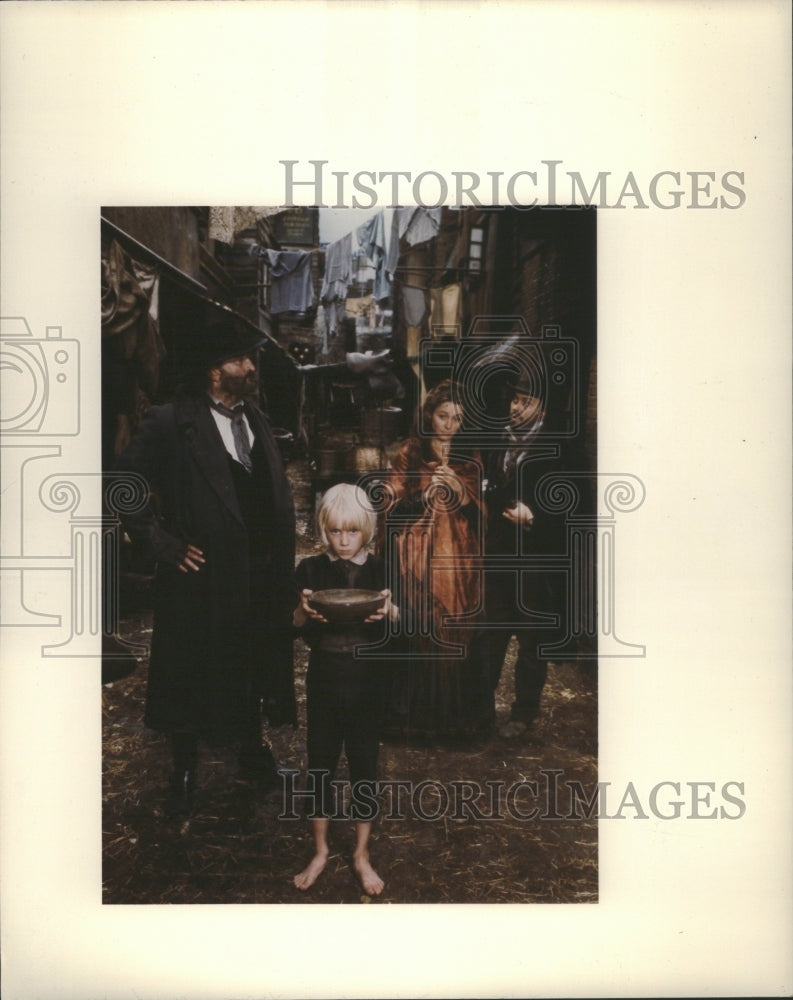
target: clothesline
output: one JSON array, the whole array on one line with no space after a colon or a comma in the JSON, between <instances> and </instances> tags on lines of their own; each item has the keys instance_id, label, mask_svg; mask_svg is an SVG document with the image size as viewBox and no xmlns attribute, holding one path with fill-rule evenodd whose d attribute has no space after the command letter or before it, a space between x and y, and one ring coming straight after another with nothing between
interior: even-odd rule
<instances>
[{"instance_id":1,"label":"clothesline","mask_svg":"<svg viewBox=\"0 0 793 1000\"><path fill-rule=\"evenodd\" d=\"M435 238L440 230L442 210L438 208L428 209L418 206L395 210L391 220L390 233L386 233L385 210L380 210L359 226L326 246L323 279L319 298L323 311L323 350L327 352L329 336L335 336L341 322L348 312L346 303L365 296L349 296L350 287L355 286L353 242L372 264L374 279L371 294L373 302L384 302L392 298L394 278L412 274L442 274L455 271L448 259L445 265L400 265L400 245L404 239L411 247L418 248ZM274 314L293 311L304 312L314 306L315 298L310 263L312 250L279 250L257 247L259 254L267 260L270 272L270 312ZM412 300L411 311L425 316L427 308ZM429 312L440 312L440 305L429 308ZM424 289L433 295L436 289ZM456 314L458 310L456 305L450 312ZM450 256L456 255L457 245ZM411 287L402 279L403 286Z\"/></svg>"}]
</instances>

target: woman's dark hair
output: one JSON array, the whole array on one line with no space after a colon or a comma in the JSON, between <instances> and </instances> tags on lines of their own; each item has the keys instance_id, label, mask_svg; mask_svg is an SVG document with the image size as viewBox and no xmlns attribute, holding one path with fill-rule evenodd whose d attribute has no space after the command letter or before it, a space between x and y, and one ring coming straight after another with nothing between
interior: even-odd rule
<instances>
[{"instance_id":1,"label":"woman's dark hair","mask_svg":"<svg viewBox=\"0 0 793 1000\"><path fill-rule=\"evenodd\" d=\"M417 421L411 441L411 445L408 455L409 462L417 462L422 459L430 461L436 458L432 450L432 417L437 408L446 403L450 402L462 407L457 387L447 378L429 390L419 411Z\"/></svg>"}]
</instances>

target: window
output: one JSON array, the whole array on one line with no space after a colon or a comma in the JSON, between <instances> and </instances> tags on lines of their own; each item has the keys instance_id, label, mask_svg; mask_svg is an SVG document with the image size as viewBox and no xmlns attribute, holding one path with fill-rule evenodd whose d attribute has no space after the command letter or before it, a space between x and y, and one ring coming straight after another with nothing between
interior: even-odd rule
<instances>
[{"instance_id":1,"label":"window","mask_svg":"<svg viewBox=\"0 0 793 1000\"><path fill-rule=\"evenodd\" d=\"M468 265L469 271L473 272L480 273L482 269L483 250L484 240L484 228L480 226L473 226L470 231L469 242Z\"/></svg>"}]
</instances>

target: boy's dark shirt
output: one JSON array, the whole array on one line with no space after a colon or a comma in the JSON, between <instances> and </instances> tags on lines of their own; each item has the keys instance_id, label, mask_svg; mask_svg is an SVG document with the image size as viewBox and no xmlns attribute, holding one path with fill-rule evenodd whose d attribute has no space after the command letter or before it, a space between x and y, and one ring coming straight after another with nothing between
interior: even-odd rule
<instances>
[{"instance_id":1,"label":"boy's dark shirt","mask_svg":"<svg viewBox=\"0 0 793 1000\"><path fill-rule=\"evenodd\" d=\"M361 564L340 560L331 560L326 553L305 558L297 565L296 576L298 590L309 589L313 591L329 589L361 589L379 591L385 589L385 565L381 557L369 553L365 562ZM300 634L313 649L328 652L352 652L358 647L378 642L384 636L385 620L371 623L345 623L341 624L325 623L309 620L300 630Z\"/></svg>"}]
</instances>

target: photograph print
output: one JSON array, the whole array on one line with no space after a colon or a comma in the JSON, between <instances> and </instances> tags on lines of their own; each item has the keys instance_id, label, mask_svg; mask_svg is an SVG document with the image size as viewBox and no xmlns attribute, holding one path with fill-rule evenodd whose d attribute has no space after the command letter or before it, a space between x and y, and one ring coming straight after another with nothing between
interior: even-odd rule
<instances>
[{"instance_id":1,"label":"photograph print","mask_svg":"<svg viewBox=\"0 0 793 1000\"><path fill-rule=\"evenodd\" d=\"M593 208L413 207L373 210L221 206L217 207L103 207L101 213L103 542L102 793L104 903L596 903L598 899L597 661L602 641L608 655L642 655L617 637L608 591L616 517L632 485L599 476L597 464L596 212ZM610 616L607 636L599 635L599 615Z\"/></svg>"}]
</instances>

